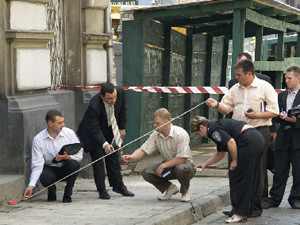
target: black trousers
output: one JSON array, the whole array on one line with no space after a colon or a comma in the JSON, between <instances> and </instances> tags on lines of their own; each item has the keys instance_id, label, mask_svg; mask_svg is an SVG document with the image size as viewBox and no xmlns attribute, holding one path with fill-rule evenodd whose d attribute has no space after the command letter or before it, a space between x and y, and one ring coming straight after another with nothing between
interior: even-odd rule
<instances>
[{"instance_id":1,"label":"black trousers","mask_svg":"<svg viewBox=\"0 0 300 225\"><path fill-rule=\"evenodd\" d=\"M65 165L62 167L53 167L45 165L43 169L43 171L40 177L40 180L43 186L46 187L52 184L66 176L76 171L80 168L80 163L75 160L67 160L69 161L65 161ZM73 187L77 177L78 173L73 174L75 175L70 176L64 180L62 180L67 182L66 187L65 185L64 195L69 196L73 195L72 194ZM55 185L54 185L49 188L49 192L51 190L55 192L56 189Z\"/></svg>"},{"instance_id":2,"label":"black trousers","mask_svg":"<svg viewBox=\"0 0 300 225\"><path fill-rule=\"evenodd\" d=\"M121 168L120 163L119 152L114 152L114 153L110 155L105 158L105 162L107 174L110 185L111 186L116 189L119 189L124 186L123 179L122 181ZM106 189L105 182L105 176L104 163L103 159L102 159L93 164L94 179L97 189L99 193ZM93 162L98 159L102 157L106 154L103 149L100 149L96 150L90 151L90 155Z\"/></svg>"},{"instance_id":3,"label":"black trousers","mask_svg":"<svg viewBox=\"0 0 300 225\"><path fill-rule=\"evenodd\" d=\"M288 200L291 205L296 201L300 201L300 151L299 146L294 146L293 145L293 138L291 134L292 131L285 131L284 138L284 149L275 149L275 166L273 180L273 184L270 190L270 195L271 199L275 205L279 205L281 203L285 190L286 184L289 176L290 166L291 164L292 166L293 184L291 190ZM295 147L298 147L296 150Z\"/></svg>"},{"instance_id":4,"label":"black trousers","mask_svg":"<svg viewBox=\"0 0 300 225\"><path fill-rule=\"evenodd\" d=\"M233 212L239 215L248 216L252 214L253 209L253 205L257 202L261 202L261 194L257 194L260 177L260 169L259 165L263 154L263 150L264 142L262 135L255 129L249 129L241 133L237 141L237 169L229 171L230 187L230 195L232 203Z\"/></svg>"},{"instance_id":5,"label":"black trousers","mask_svg":"<svg viewBox=\"0 0 300 225\"><path fill-rule=\"evenodd\" d=\"M260 170L260 179L258 184L257 185L258 191L257 189L257 194L260 194L262 198L267 197L268 197L268 185L267 166L267 150L270 144L270 129L268 126L265 126L261 127L257 127L256 130L258 130L260 132L264 139L263 155L260 162L259 166ZM254 213L259 214L259 212L262 213L261 202L256 202L255 204L254 202L253 209Z\"/></svg>"}]
</instances>

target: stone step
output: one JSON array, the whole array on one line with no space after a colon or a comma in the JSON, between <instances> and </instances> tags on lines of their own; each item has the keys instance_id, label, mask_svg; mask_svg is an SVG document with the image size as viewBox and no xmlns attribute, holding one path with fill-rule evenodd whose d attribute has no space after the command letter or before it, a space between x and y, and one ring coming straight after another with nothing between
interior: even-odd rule
<instances>
[{"instance_id":1,"label":"stone step","mask_svg":"<svg viewBox=\"0 0 300 225\"><path fill-rule=\"evenodd\" d=\"M22 198L22 196L24 188L24 176L22 175L0 175L0 207L4 206L8 201L13 200L17 201L18 203Z\"/></svg>"}]
</instances>

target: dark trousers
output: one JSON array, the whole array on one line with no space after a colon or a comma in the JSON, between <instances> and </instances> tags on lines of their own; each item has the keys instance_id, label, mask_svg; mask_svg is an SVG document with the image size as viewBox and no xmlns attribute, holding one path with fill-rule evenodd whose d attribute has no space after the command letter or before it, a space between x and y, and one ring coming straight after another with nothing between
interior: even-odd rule
<instances>
[{"instance_id":1,"label":"dark trousers","mask_svg":"<svg viewBox=\"0 0 300 225\"><path fill-rule=\"evenodd\" d=\"M259 165L262 157L264 143L263 138L257 130L253 129L248 129L239 136L237 143L237 169L229 171L230 187L230 195L233 209L235 214L246 216L250 216L252 213L254 203L261 201L261 194L257 194L260 177L260 169Z\"/></svg>"},{"instance_id":2,"label":"dark trousers","mask_svg":"<svg viewBox=\"0 0 300 225\"><path fill-rule=\"evenodd\" d=\"M43 169L43 171L40 177L40 180L43 186L46 187L52 184L66 176L76 171L80 168L80 163L75 160L68 160L64 162L66 164L62 167L52 167L45 165ZM65 187L64 194L66 196L71 196L72 194L73 187L77 177L78 173L75 173L64 180L62 180L67 182L67 183ZM48 191L52 192L51 191L55 193L56 188L55 185L54 185L47 189L49 190Z\"/></svg>"},{"instance_id":3,"label":"dark trousers","mask_svg":"<svg viewBox=\"0 0 300 225\"><path fill-rule=\"evenodd\" d=\"M270 190L270 195L271 199L275 205L279 205L281 203L285 190L286 185L289 175L290 168L290 164L292 164L293 183L290 194L288 200L291 205L293 205L294 201L300 201L300 149L295 149L295 146L293 146L293 138L290 131L286 131L284 135L284 140L283 149L275 149L275 166L273 180L273 184Z\"/></svg>"},{"instance_id":4,"label":"dark trousers","mask_svg":"<svg viewBox=\"0 0 300 225\"><path fill-rule=\"evenodd\" d=\"M263 155L260 162L259 166L260 174L260 179L258 184L257 185L257 194L264 198L264 197L268 197L268 185L267 168L266 163L267 165L267 150L270 144L270 130L268 126L263 126L265 127L257 127L256 130L258 130L260 132L264 139ZM254 202L253 209L254 213L262 213L261 202Z\"/></svg>"},{"instance_id":5,"label":"dark trousers","mask_svg":"<svg viewBox=\"0 0 300 225\"><path fill-rule=\"evenodd\" d=\"M119 189L124 186L124 184L122 180L121 169L120 163L119 152L114 152L114 153L110 155L105 158L105 162L108 179L111 186L116 189ZM99 193L106 189L105 182L105 174L104 163L103 159L100 160L95 163L93 165L92 163L94 175L94 179L97 189ZM103 149L98 149L100 150L94 150L90 152L90 155L93 162L98 159L106 155Z\"/></svg>"},{"instance_id":6,"label":"dark trousers","mask_svg":"<svg viewBox=\"0 0 300 225\"><path fill-rule=\"evenodd\" d=\"M170 174L163 178L156 175L156 171L157 167L162 163L158 163L152 164L145 168L142 173L144 179L148 182L152 184L162 193L164 193L170 185L172 183L168 180L176 179L180 182L181 186L180 191L183 195L184 194L188 191L190 185L190 181L193 177L195 173L195 171L192 164L188 162L187 162L183 164L179 164L172 168L170 168L171 174Z\"/></svg>"}]
</instances>

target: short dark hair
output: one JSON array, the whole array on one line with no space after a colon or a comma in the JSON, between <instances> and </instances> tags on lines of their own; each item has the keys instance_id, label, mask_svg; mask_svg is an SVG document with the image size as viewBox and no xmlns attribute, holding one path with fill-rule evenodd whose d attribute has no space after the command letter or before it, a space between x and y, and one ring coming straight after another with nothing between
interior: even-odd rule
<instances>
[{"instance_id":1,"label":"short dark hair","mask_svg":"<svg viewBox=\"0 0 300 225\"><path fill-rule=\"evenodd\" d=\"M255 72L255 67L252 61L248 60L243 60L234 65L234 69L239 69L241 68L243 72L243 73L247 74L245 73L251 72L254 76Z\"/></svg>"},{"instance_id":2,"label":"short dark hair","mask_svg":"<svg viewBox=\"0 0 300 225\"><path fill-rule=\"evenodd\" d=\"M237 56L238 60L239 59L243 56L245 56L248 60L252 61L252 57L249 53L245 52L242 53Z\"/></svg>"},{"instance_id":3,"label":"short dark hair","mask_svg":"<svg viewBox=\"0 0 300 225\"><path fill-rule=\"evenodd\" d=\"M57 110L51 110L47 112L45 119L48 124L49 121L54 122L55 122L55 120L56 116L63 117L61 113Z\"/></svg>"},{"instance_id":4,"label":"short dark hair","mask_svg":"<svg viewBox=\"0 0 300 225\"><path fill-rule=\"evenodd\" d=\"M296 66L292 66L288 68L287 71L288 72L293 72L294 74L294 76L298 77L300 74L300 68Z\"/></svg>"},{"instance_id":5,"label":"short dark hair","mask_svg":"<svg viewBox=\"0 0 300 225\"><path fill-rule=\"evenodd\" d=\"M115 86L111 83L108 82L106 83L105 84L101 86L100 93L103 97L105 97L105 93L113 93L115 89Z\"/></svg>"}]
</instances>

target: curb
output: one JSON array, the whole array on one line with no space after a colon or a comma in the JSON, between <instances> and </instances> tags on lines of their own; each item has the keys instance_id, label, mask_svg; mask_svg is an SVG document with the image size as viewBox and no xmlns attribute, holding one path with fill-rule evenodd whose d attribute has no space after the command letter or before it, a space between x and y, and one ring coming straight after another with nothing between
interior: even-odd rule
<instances>
[{"instance_id":1,"label":"curb","mask_svg":"<svg viewBox=\"0 0 300 225\"><path fill-rule=\"evenodd\" d=\"M188 203L184 203L181 205L173 208L167 211L163 214L158 215L150 218L142 222L135 224L140 225L150 225L148 224L157 225L180 225L184 224L185 225L192 224L216 212L222 208L230 204L230 198L229 189L225 191L217 191L211 194L204 197L199 197L195 199Z\"/></svg>"}]
</instances>

